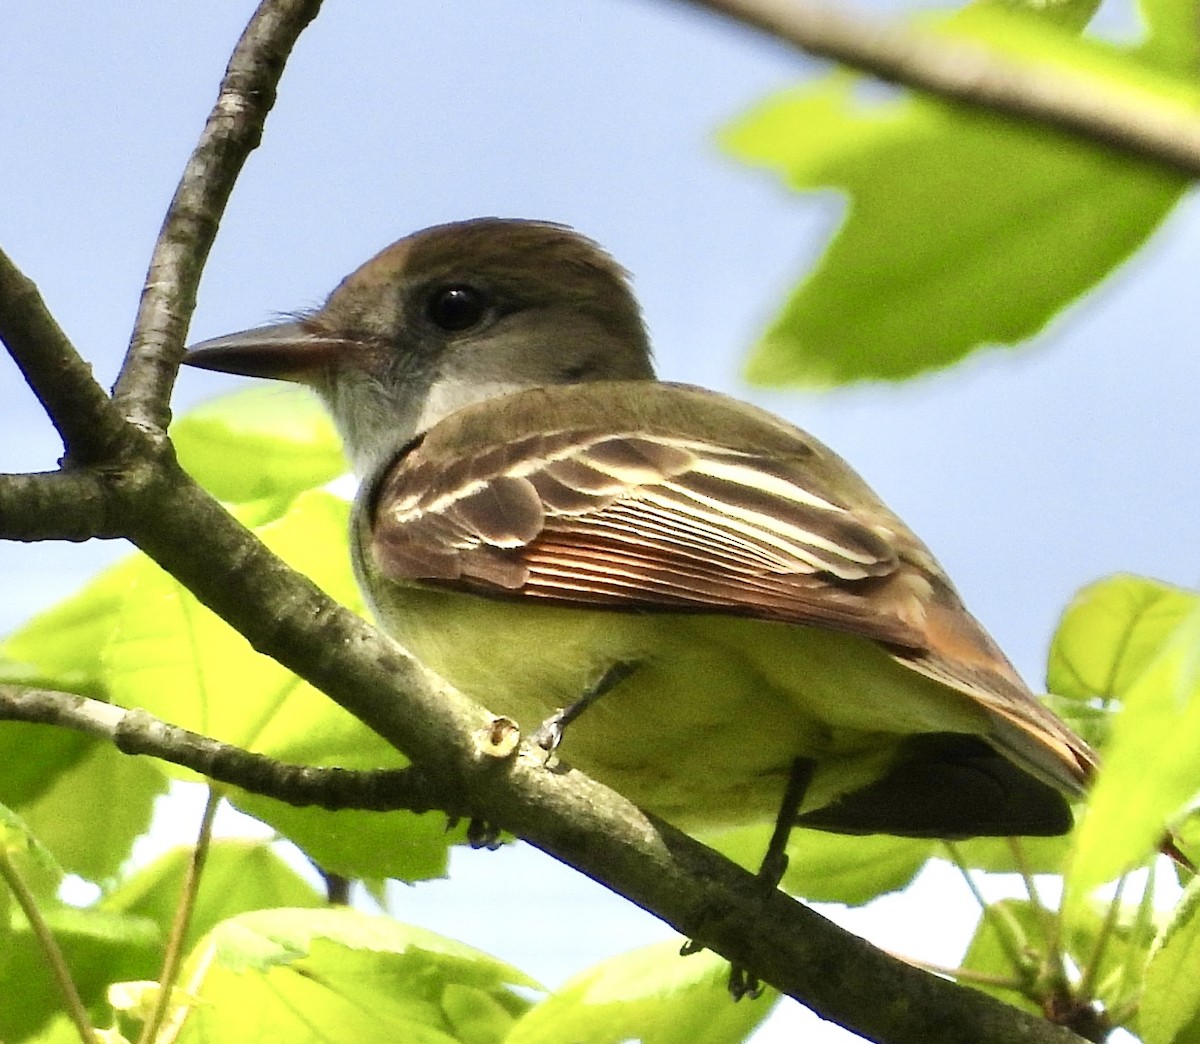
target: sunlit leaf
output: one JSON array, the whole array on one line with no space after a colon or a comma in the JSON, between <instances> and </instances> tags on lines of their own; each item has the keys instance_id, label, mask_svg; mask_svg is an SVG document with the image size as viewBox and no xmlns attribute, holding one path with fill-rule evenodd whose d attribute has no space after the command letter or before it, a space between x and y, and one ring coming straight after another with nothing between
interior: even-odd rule
<instances>
[{"instance_id":1,"label":"sunlit leaf","mask_svg":"<svg viewBox=\"0 0 1200 1044\"><path fill-rule=\"evenodd\" d=\"M172 424L171 435L182 466L217 498L232 504L289 497L307 489L321 486L347 470L339 440L326 411L305 388L272 386L251 388L195 407Z\"/></svg>"},{"instance_id":2,"label":"sunlit leaf","mask_svg":"<svg viewBox=\"0 0 1200 1044\"><path fill-rule=\"evenodd\" d=\"M1122 705L1106 748L1104 764L1088 802L1068 880L1068 907L1072 910L1088 890L1146 858L1160 842L1167 823L1200 789L1200 764L1194 754L1200 747L1200 600L1177 589L1132 577L1117 577L1086 589L1069 608L1055 637L1051 675L1064 688L1117 700Z\"/></svg>"},{"instance_id":3,"label":"sunlit leaf","mask_svg":"<svg viewBox=\"0 0 1200 1044\"><path fill-rule=\"evenodd\" d=\"M586 1041L590 1044L617 1044L635 1039L643 1044L735 1044L744 1040L770 1012L778 995L772 991L755 1000L732 1004L728 991L729 963L707 951L681 958L677 942L644 947L609 959L580 974L528 1012L514 1027L506 1044L559 1044L564 1041Z\"/></svg>"},{"instance_id":4,"label":"sunlit leaf","mask_svg":"<svg viewBox=\"0 0 1200 1044\"><path fill-rule=\"evenodd\" d=\"M186 728L287 762L366 769L401 767L406 760L391 746L347 712L273 660L254 651L243 637L203 606L173 578L146 560L123 606L119 629L104 651L105 679L116 703L140 707ZM325 868L352 876L416 878L442 875L448 847L456 837L444 833L445 817L392 813L331 813L316 809L297 809L269 799L234 793L231 801L279 829ZM346 542L348 506L341 499L319 490L299 494L283 517L256 530L265 543L344 605L363 612L362 600L351 573Z\"/></svg>"},{"instance_id":5,"label":"sunlit leaf","mask_svg":"<svg viewBox=\"0 0 1200 1044\"><path fill-rule=\"evenodd\" d=\"M84 755L54 774L53 779L32 799L17 806L25 819L66 870L98 883L114 877L130 855L136 839L149 828L156 798L166 791L167 779L154 760L126 756L106 741L87 738Z\"/></svg>"},{"instance_id":6,"label":"sunlit leaf","mask_svg":"<svg viewBox=\"0 0 1200 1044\"><path fill-rule=\"evenodd\" d=\"M529 1003L512 988L537 985L515 969L466 946L421 930L344 908L320 910L271 910L245 914L219 924L190 957L180 982L201 1000L190 1010L178 1040L182 1044L220 1040L225 1044L256 1043L265 1040L346 1040L361 1044L407 1042L418 1044L499 1044Z\"/></svg>"}]
</instances>

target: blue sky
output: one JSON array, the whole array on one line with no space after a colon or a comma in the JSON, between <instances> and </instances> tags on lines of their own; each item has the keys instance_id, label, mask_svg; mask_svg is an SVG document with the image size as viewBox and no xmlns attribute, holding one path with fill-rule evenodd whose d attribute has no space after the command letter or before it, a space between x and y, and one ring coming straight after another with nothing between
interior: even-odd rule
<instances>
[{"instance_id":1,"label":"blue sky","mask_svg":"<svg viewBox=\"0 0 1200 1044\"><path fill-rule=\"evenodd\" d=\"M718 152L713 131L766 93L819 69L788 50L666 0L564 2L461 0L454 4L331 4L299 43L265 136L235 193L200 291L193 340L238 329L320 302L341 276L391 240L430 223L485 214L547 218L572 224L605 245L632 273L652 331L662 374L753 399L811 430L850 460L940 556L970 605L1037 688L1056 616L1075 590L1100 575L1124 569L1192 585L1200 571L1200 542L1195 539L1200 490L1192 460L1200 429L1194 394L1200 378L1194 319L1200 216L1189 200L1139 257L1029 346L979 354L956 370L899 387L865 387L824 394L754 391L739 381L739 362L787 288L810 265L841 210L835 195L798 199ZM33 280L105 384L116 376L161 214L213 99L220 72L253 4L221 0L129 5L67 1L12 6L0 39L0 243ZM532 853L465 855L452 882L398 892L399 916L441 908L433 923L554 982L598 957L664 934L650 919ZM0 631L65 594L121 547L0 546ZM0 472L52 469L60 446L10 361L0 357ZM929 899L957 887L940 878L853 926L883 944L903 950L928 933ZM177 408L233 388L229 378L188 371L179 382ZM794 1013L758 1038L782 1039L803 1024L815 1042L848 1038ZM952 963L964 936L943 906L947 937L932 958ZM485 909L501 923L473 935Z\"/></svg>"}]
</instances>

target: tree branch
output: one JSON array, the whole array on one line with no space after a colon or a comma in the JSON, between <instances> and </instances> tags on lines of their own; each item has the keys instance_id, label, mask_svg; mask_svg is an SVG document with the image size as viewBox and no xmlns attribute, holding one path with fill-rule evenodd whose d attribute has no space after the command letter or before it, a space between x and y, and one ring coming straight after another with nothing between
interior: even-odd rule
<instances>
[{"instance_id":1,"label":"tree branch","mask_svg":"<svg viewBox=\"0 0 1200 1044\"><path fill-rule=\"evenodd\" d=\"M182 354L200 277L232 188L250 152L259 144L267 116L275 101L277 84L297 38L319 11L321 0L263 0L235 47L219 90L218 98L194 151L187 163L153 251L129 349L113 393L121 412L139 427L162 433L170 420L169 397Z\"/></svg>"},{"instance_id":2,"label":"tree branch","mask_svg":"<svg viewBox=\"0 0 1200 1044\"><path fill-rule=\"evenodd\" d=\"M1171 113L1102 88L1096 79L1012 62L980 46L838 10L802 0L686 0L694 6L723 15L819 57L826 58L881 79L983 109L1023 118L1040 126L1053 127L1145 159L1156 160L1193 177L1200 175L1200 116L1180 107Z\"/></svg>"},{"instance_id":3,"label":"tree branch","mask_svg":"<svg viewBox=\"0 0 1200 1044\"><path fill-rule=\"evenodd\" d=\"M0 474L0 539L23 541L61 540L78 542L93 538L112 539L123 535L110 516L107 485L90 469L36 474Z\"/></svg>"},{"instance_id":4,"label":"tree branch","mask_svg":"<svg viewBox=\"0 0 1200 1044\"><path fill-rule=\"evenodd\" d=\"M283 763L168 723L138 708L127 709L69 692L0 684L0 720L64 727L110 742L125 754L151 756L191 770L207 778L299 807L318 807L332 811L349 809L375 811L444 812L451 817L466 817L470 810L453 805L452 796L434 786L425 774L414 767L366 771Z\"/></svg>"},{"instance_id":5,"label":"tree branch","mask_svg":"<svg viewBox=\"0 0 1200 1044\"><path fill-rule=\"evenodd\" d=\"M90 366L84 362L47 308L34 283L24 275L4 252L0 250L0 337L57 430L72 463L86 463L116 455L123 440L125 425L103 389L94 379Z\"/></svg>"}]
</instances>

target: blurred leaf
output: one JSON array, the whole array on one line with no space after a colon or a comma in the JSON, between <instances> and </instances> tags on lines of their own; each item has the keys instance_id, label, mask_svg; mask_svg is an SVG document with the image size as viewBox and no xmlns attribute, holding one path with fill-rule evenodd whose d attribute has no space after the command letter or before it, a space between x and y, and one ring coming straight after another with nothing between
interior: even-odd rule
<instances>
[{"instance_id":1,"label":"blurred leaf","mask_svg":"<svg viewBox=\"0 0 1200 1044\"><path fill-rule=\"evenodd\" d=\"M95 909L80 909L58 904L44 904L40 909L65 958L83 1002L101 1024L106 1014L105 990L113 980L155 977L161 960L161 939L156 925L149 920ZM60 995L41 951L19 910L13 909L13 929L0 956L0 1040L19 1041L38 1030L63 1008Z\"/></svg>"},{"instance_id":2,"label":"blurred leaf","mask_svg":"<svg viewBox=\"0 0 1200 1044\"><path fill-rule=\"evenodd\" d=\"M331 419L312 394L303 388L271 386L253 388L217 399L192 409L173 424L170 433L183 468L218 499L231 503L284 499L322 485L346 471L346 463Z\"/></svg>"},{"instance_id":3,"label":"blurred leaf","mask_svg":"<svg viewBox=\"0 0 1200 1044\"><path fill-rule=\"evenodd\" d=\"M325 907L324 897L287 865L264 840L218 839L210 844L196 897L186 943L190 947L220 922L246 911L282 907ZM103 899L100 905L105 910L152 920L166 935L178 906L185 874L192 855L191 846L181 846L173 849L142 869Z\"/></svg>"},{"instance_id":4,"label":"blurred leaf","mask_svg":"<svg viewBox=\"0 0 1200 1044\"><path fill-rule=\"evenodd\" d=\"M979 346L1023 342L1137 249L1181 196L1188 179L1174 171L1050 129L913 94L870 103L860 96L859 79L840 71L809 86L776 95L725 132L722 143L739 159L775 171L795 190L839 189L851 199L843 226L757 347L746 367L749 380L765 384L827 385L863 379L898 379L951 363ZM1092 83L1096 91L1166 116L1197 111L1197 90L1192 76L1174 78L1148 67L1142 57L1095 40L1078 38L1026 13L976 5L925 29Z\"/></svg>"},{"instance_id":5,"label":"blurred leaf","mask_svg":"<svg viewBox=\"0 0 1200 1044\"><path fill-rule=\"evenodd\" d=\"M771 990L756 1000L732 1004L728 992L729 964L708 950L681 958L678 941L645 947L611 958L576 976L523 1016L506 1039L506 1044L560 1044L565 1041L585 1041L589 1044L618 1044L635 1039L643 1044L737 1044L745 1039L771 1011L779 996Z\"/></svg>"},{"instance_id":6,"label":"blurred leaf","mask_svg":"<svg viewBox=\"0 0 1200 1044\"><path fill-rule=\"evenodd\" d=\"M331 1040L389 1044L401 1041L417 1044L499 1044L528 1003L511 988L538 986L514 968L465 946L422 930L342 908L318 910L271 910L244 914L219 924L191 956L180 979L201 1000L190 1011L178 1040L182 1044L219 1040L225 1044L256 1044L263 1040Z\"/></svg>"},{"instance_id":7,"label":"blurred leaf","mask_svg":"<svg viewBox=\"0 0 1200 1044\"><path fill-rule=\"evenodd\" d=\"M1024 1010L1042 1014L1041 1004L1025 992L1042 988L1033 984L1041 981L1040 964L1048 953L1051 932L1077 970L1089 967L1099 954L1099 965L1092 974L1094 996L1080 999L1085 1002L1098 999L1107 1007L1126 1002L1131 998L1117 995L1125 963L1131 960L1136 968L1143 964L1148 939L1138 937L1134 929L1136 910L1127 907L1106 930L1105 923L1109 911L1106 903L1089 903L1082 907L1074 925L1064 932L1055 913L1038 907L1028 900L1005 899L989 906L987 915L981 919L962 963L963 968L980 975L1012 980L1014 985L964 979L973 986ZM1128 980L1135 996L1139 989L1137 975ZM1106 937L1103 952L1097 951L1102 935ZM1019 970L1014 964L1013 953L1023 965ZM1009 936L1009 946L1002 942L1001 932Z\"/></svg>"},{"instance_id":8,"label":"blurred leaf","mask_svg":"<svg viewBox=\"0 0 1200 1044\"><path fill-rule=\"evenodd\" d=\"M1099 0L973 0L972 8L994 8L1035 16L1039 22L1075 32L1080 32L1085 28L1100 6Z\"/></svg>"},{"instance_id":9,"label":"blurred leaf","mask_svg":"<svg viewBox=\"0 0 1200 1044\"><path fill-rule=\"evenodd\" d=\"M1065 951L1077 968L1085 969L1099 958L1098 965L1092 972L1093 990L1096 999L1109 1011L1135 1004L1141 992L1142 973L1153 936L1153 927L1140 928L1137 923L1138 909L1128 904L1121 906L1108 929L1104 927L1110 910L1108 902L1094 901L1088 904L1083 915L1065 929L1062 940ZM1103 938L1103 951L1098 950Z\"/></svg>"},{"instance_id":10,"label":"blurred leaf","mask_svg":"<svg viewBox=\"0 0 1200 1044\"><path fill-rule=\"evenodd\" d=\"M0 799L14 808L21 808L34 801L54 785L57 780L91 752L97 741L83 734L64 729L21 722L0 722Z\"/></svg>"},{"instance_id":11,"label":"blurred leaf","mask_svg":"<svg viewBox=\"0 0 1200 1044\"><path fill-rule=\"evenodd\" d=\"M1145 988L1138 1017L1138 1027L1146 1044L1166 1044L1200 1039L1200 909L1200 877L1191 882L1174 911L1170 922L1157 941L1150 958L1145 977Z\"/></svg>"},{"instance_id":12,"label":"blurred leaf","mask_svg":"<svg viewBox=\"0 0 1200 1044\"><path fill-rule=\"evenodd\" d=\"M1194 75L1196 68L1200 66L1200 21L1195 0L1138 0L1137 7L1147 27L1147 39L1140 50L1155 67L1174 71L1187 75Z\"/></svg>"}]
</instances>

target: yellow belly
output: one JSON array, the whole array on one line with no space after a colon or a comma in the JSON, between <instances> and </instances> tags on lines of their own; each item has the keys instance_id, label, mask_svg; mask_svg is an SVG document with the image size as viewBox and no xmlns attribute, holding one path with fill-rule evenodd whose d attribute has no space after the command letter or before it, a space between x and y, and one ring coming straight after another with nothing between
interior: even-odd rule
<instances>
[{"instance_id":1,"label":"yellow belly","mask_svg":"<svg viewBox=\"0 0 1200 1044\"><path fill-rule=\"evenodd\" d=\"M392 587L381 613L390 632L425 664L494 712L514 718L526 733L588 690L616 662L637 664L636 670L569 725L559 752L562 759L686 830L696 831L774 819L791 765L798 756L817 762L803 809L816 808L877 778L889 763L899 737L924 732L985 733L988 723L968 699L899 665L873 642L818 629L714 615L635 614L572 609L421 589Z\"/></svg>"}]
</instances>

